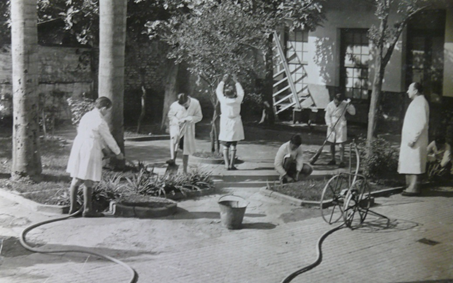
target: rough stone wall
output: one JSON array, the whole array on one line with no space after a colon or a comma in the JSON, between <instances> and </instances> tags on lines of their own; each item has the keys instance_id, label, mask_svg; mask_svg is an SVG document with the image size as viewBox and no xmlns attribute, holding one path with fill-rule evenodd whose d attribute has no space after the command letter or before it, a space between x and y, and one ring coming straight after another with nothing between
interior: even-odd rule
<instances>
[{"instance_id":1,"label":"rough stone wall","mask_svg":"<svg viewBox=\"0 0 453 283\"><path fill-rule=\"evenodd\" d=\"M92 92L94 87L93 78L93 73L91 67L91 48L51 46L39 46L38 50L39 70L39 77L38 94L47 96L53 93L63 93L66 98L73 96L79 96L83 94ZM0 51L0 62L1 66L0 73L0 92L1 100L0 102L3 106L4 111L3 115L11 115L8 109L11 104L12 94L12 72L11 49L9 45L4 45ZM67 109L61 109L60 119L70 119ZM52 99L46 99L46 106L52 106Z\"/></svg>"}]
</instances>

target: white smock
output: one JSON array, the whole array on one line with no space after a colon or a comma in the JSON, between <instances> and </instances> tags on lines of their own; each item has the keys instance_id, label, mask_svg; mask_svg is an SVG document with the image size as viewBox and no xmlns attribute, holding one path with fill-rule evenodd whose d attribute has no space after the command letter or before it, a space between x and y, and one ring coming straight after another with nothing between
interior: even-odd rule
<instances>
[{"instance_id":1,"label":"white smock","mask_svg":"<svg viewBox=\"0 0 453 283\"><path fill-rule=\"evenodd\" d=\"M328 142L335 143L343 143L347 141L347 121L345 115L346 110L350 115L355 115L356 111L354 106L351 104L349 104L345 101L341 101L337 107L334 101L332 101L325 107L325 120L327 127L327 132ZM335 125L333 133L331 135L331 127Z\"/></svg>"},{"instance_id":2,"label":"white smock","mask_svg":"<svg viewBox=\"0 0 453 283\"><path fill-rule=\"evenodd\" d=\"M412 100L406 112L403 124L398 168L398 172L401 174L421 174L426 172L428 136L429 114L429 107L428 103L423 95L419 95ZM411 148L408 144L415 141L415 145Z\"/></svg>"},{"instance_id":3,"label":"white smock","mask_svg":"<svg viewBox=\"0 0 453 283\"><path fill-rule=\"evenodd\" d=\"M94 109L86 113L81 119L77 129L77 135L73 143L66 171L69 173L72 178L77 178L83 180L100 181L102 174L102 160L103 156L102 149L108 147L111 151L117 155L121 153L121 151L112 135L111 134L107 123L98 109L94 107Z\"/></svg>"},{"instance_id":4,"label":"white smock","mask_svg":"<svg viewBox=\"0 0 453 283\"><path fill-rule=\"evenodd\" d=\"M189 96L190 102L188 109L178 103L177 101L171 104L168 114L169 122L169 128L170 136L173 140L177 141L179 137L184 137L183 150L183 155L188 155L192 154L196 152L195 131L195 124L202 120L203 117L200 104L198 100ZM190 117L191 121L184 122L184 118ZM183 128L182 126L183 122L185 124ZM180 134L181 128L182 130Z\"/></svg>"},{"instance_id":5,"label":"white smock","mask_svg":"<svg viewBox=\"0 0 453 283\"><path fill-rule=\"evenodd\" d=\"M290 158L294 160L296 160L297 166L296 168L298 172L301 171L304 165L304 162L302 146L297 147L295 150L292 150L290 145L290 141L288 141L281 146L277 152L276 156L274 160L274 167L279 174L280 176L284 176L286 173L285 169L283 167L284 162L285 158Z\"/></svg>"},{"instance_id":6,"label":"white smock","mask_svg":"<svg viewBox=\"0 0 453 283\"><path fill-rule=\"evenodd\" d=\"M216 90L216 94L219 102L220 102L221 113L220 118L220 127L219 140L228 142L235 141L239 141L244 139L244 131L241 117L240 113L241 109L241 104L243 100L244 96L244 91L240 83L236 83L237 98L229 98L224 95L224 83L225 82L221 81L218 86Z\"/></svg>"}]
</instances>

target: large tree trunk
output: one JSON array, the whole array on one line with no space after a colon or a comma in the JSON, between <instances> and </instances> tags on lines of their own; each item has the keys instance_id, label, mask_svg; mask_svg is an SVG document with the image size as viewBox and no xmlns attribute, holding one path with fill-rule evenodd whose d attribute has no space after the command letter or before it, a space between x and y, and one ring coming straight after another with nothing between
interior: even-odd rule
<instances>
[{"instance_id":1,"label":"large tree trunk","mask_svg":"<svg viewBox=\"0 0 453 283\"><path fill-rule=\"evenodd\" d=\"M167 115L171 104L176 101L177 95L177 80L179 69L179 64L175 64L171 60L170 65L167 73L167 77L165 85L165 91L163 109L162 116L161 129L163 129L168 126L166 125L167 119Z\"/></svg>"},{"instance_id":2,"label":"large tree trunk","mask_svg":"<svg viewBox=\"0 0 453 283\"><path fill-rule=\"evenodd\" d=\"M16 0L11 1L12 39L12 73L13 95L13 125L12 158L11 179L16 180L24 178L38 179L42 171L41 161L39 149L39 126L38 122L39 110L39 99L37 94L38 78L38 64L37 49L38 45L37 32L37 4L36 0Z\"/></svg>"},{"instance_id":3,"label":"large tree trunk","mask_svg":"<svg viewBox=\"0 0 453 283\"><path fill-rule=\"evenodd\" d=\"M100 49L99 64L99 96L105 96L111 99L113 103L111 114L106 118L113 136L124 154L124 131L123 116L124 94L124 74L125 52L126 26L126 18L127 0L100 0L100 40L99 45ZM125 166L124 159L122 162L114 161L114 167L119 169Z\"/></svg>"}]
</instances>

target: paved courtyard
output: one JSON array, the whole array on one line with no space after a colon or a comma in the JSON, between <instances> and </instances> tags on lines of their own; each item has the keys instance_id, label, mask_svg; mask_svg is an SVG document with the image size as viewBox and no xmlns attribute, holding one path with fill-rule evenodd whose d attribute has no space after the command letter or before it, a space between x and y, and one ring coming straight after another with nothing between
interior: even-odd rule
<instances>
[{"instance_id":1,"label":"paved courtyard","mask_svg":"<svg viewBox=\"0 0 453 283\"><path fill-rule=\"evenodd\" d=\"M230 174L218 165L197 165L201 170L212 169L220 185L215 193L195 199L179 201L177 213L171 216L155 219L115 218L74 218L39 227L28 234L27 241L43 245L49 249L84 248L114 257L125 262L137 271L140 282L280 282L289 274L315 261L317 256L316 244L321 235L333 228L322 220L319 209L296 206L263 194L260 182L277 178L272 169L272 157L281 141L244 144L239 145L239 155L245 162L239 165L239 173ZM422 197L411 198L395 195L377 198L373 210L390 218L389 225L382 219L369 214L362 228L354 230L344 228L329 235L322 245L323 259L319 266L295 278L292 282L425 282L431 280L448 280L453 278L453 204L451 200L453 187L425 188ZM22 248L16 239L22 231L29 224L61 216L36 211L31 203L12 197L10 193L0 189L0 238L4 238L1 253L0 282L127 282L129 275L125 269L111 262L81 253L53 254L38 254L29 252ZM249 202L241 230L229 230L223 227L220 220L218 200L221 196L230 193L240 196ZM149 161L159 165L166 157L167 140L144 142L126 142L126 150L129 158L149 156ZM322 159L316 169L318 175L332 173L332 168L324 167ZM198 146L208 146L208 140L200 139ZM307 146L308 155L318 146Z\"/></svg>"}]
</instances>

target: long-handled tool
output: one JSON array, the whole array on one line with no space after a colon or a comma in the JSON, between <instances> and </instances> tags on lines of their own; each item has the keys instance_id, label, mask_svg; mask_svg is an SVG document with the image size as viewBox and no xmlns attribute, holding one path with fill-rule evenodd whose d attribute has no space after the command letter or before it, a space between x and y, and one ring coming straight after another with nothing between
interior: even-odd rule
<instances>
[{"instance_id":1,"label":"long-handled tool","mask_svg":"<svg viewBox=\"0 0 453 283\"><path fill-rule=\"evenodd\" d=\"M349 102L348 102L343 111L340 117L338 118L333 127L333 129L326 138L321 146L314 155L309 161L309 162L312 166L318 159L321 154L324 147L328 141L329 138L333 132L336 132L336 126L341 119L345 113L349 104Z\"/></svg>"},{"instance_id":2,"label":"long-handled tool","mask_svg":"<svg viewBox=\"0 0 453 283\"><path fill-rule=\"evenodd\" d=\"M177 139L175 143L171 145L172 149L171 147L173 157L165 162L168 164L165 174L166 175L174 175L178 170L179 166L175 162L177 155L178 148L180 141L183 136L184 131L186 126L185 122L180 125L178 138Z\"/></svg>"}]
</instances>

